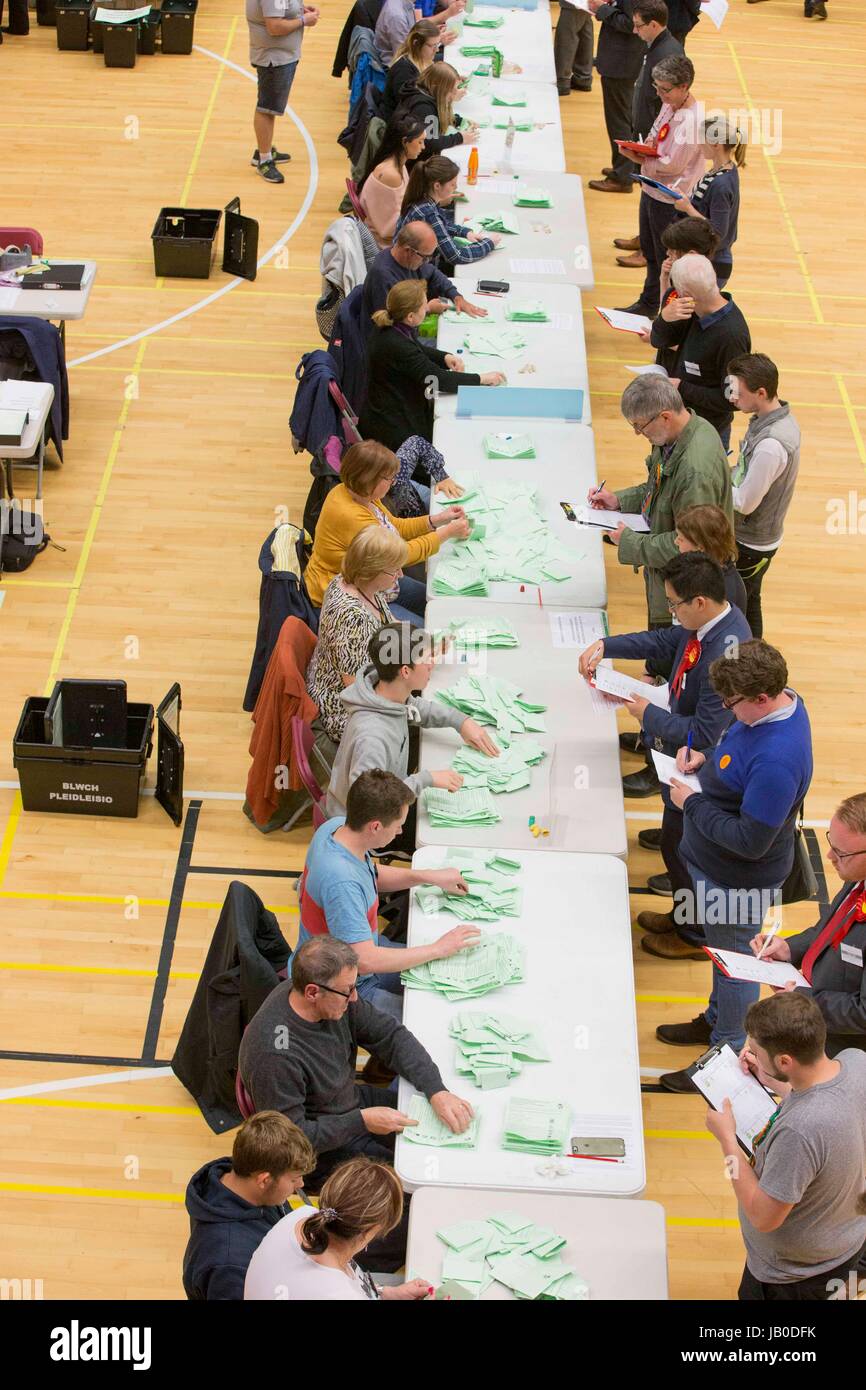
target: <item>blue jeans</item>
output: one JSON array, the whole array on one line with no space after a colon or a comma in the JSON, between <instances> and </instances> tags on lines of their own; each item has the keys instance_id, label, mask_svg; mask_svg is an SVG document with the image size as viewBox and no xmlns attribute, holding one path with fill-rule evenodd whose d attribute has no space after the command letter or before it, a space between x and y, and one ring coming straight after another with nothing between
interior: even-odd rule
<instances>
[{"instance_id":1,"label":"blue jeans","mask_svg":"<svg viewBox=\"0 0 866 1390\"><path fill-rule=\"evenodd\" d=\"M695 920L700 923L699 927L678 926L679 936L692 943L750 955L749 942L757 933L766 915L777 899L779 888L732 889L716 884L694 865L686 862L695 895ZM748 1007L759 999L760 987L756 984L732 980L713 963L713 985L708 1005L704 1015L711 1028L711 1041L714 1045L726 1042L737 1052L745 1042L744 1020Z\"/></svg>"},{"instance_id":2,"label":"blue jeans","mask_svg":"<svg viewBox=\"0 0 866 1390\"><path fill-rule=\"evenodd\" d=\"M357 988L359 997L402 1023L403 987L398 970L392 972L374 972L359 979ZM377 946L388 949L406 949L398 944L379 934Z\"/></svg>"},{"instance_id":3,"label":"blue jeans","mask_svg":"<svg viewBox=\"0 0 866 1390\"><path fill-rule=\"evenodd\" d=\"M398 601L389 603L390 611L396 620L409 622L416 626L423 626L426 604L426 586L418 580L404 574L398 584Z\"/></svg>"}]
</instances>

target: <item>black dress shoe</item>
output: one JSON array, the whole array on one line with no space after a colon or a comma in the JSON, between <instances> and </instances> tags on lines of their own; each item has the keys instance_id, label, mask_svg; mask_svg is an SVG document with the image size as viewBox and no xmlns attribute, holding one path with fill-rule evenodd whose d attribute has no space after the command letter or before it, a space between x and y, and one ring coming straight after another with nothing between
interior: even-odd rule
<instances>
[{"instance_id":1,"label":"black dress shoe","mask_svg":"<svg viewBox=\"0 0 866 1390\"><path fill-rule=\"evenodd\" d=\"M686 1070L681 1070L665 1074L658 1078L660 1086L667 1091L675 1093L700 1095L701 1094Z\"/></svg>"},{"instance_id":2,"label":"black dress shoe","mask_svg":"<svg viewBox=\"0 0 866 1390\"><path fill-rule=\"evenodd\" d=\"M630 733L621 733L619 736L619 746L624 751L635 753L643 753L644 747L640 740L640 733Z\"/></svg>"},{"instance_id":3,"label":"black dress shoe","mask_svg":"<svg viewBox=\"0 0 866 1390\"><path fill-rule=\"evenodd\" d=\"M647 884L649 891L657 895L671 897L673 896L671 881L668 874L658 874L649 876Z\"/></svg>"},{"instance_id":4,"label":"black dress shoe","mask_svg":"<svg viewBox=\"0 0 866 1390\"><path fill-rule=\"evenodd\" d=\"M622 778L623 796L634 798L651 796L659 793L660 783L654 767L647 766Z\"/></svg>"},{"instance_id":5,"label":"black dress shoe","mask_svg":"<svg viewBox=\"0 0 866 1390\"><path fill-rule=\"evenodd\" d=\"M638 844L645 849L656 850L660 850L661 846L661 829L647 829L638 832Z\"/></svg>"},{"instance_id":6,"label":"black dress shoe","mask_svg":"<svg viewBox=\"0 0 866 1390\"><path fill-rule=\"evenodd\" d=\"M588 92L592 90L591 84L579 83L572 79L571 84L571 89L575 91Z\"/></svg>"},{"instance_id":7,"label":"black dress shoe","mask_svg":"<svg viewBox=\"0 0 866 1390\"><path fill-rule=\"evenodd\" d=\"M701 1014L688 1023L664 1025L660 1026L656 1029L656 1036L658 1040L670 1045L681 1046L708 1046L711 1040L711 1028L705 1016Z\"/></svg>"}]
</instances>

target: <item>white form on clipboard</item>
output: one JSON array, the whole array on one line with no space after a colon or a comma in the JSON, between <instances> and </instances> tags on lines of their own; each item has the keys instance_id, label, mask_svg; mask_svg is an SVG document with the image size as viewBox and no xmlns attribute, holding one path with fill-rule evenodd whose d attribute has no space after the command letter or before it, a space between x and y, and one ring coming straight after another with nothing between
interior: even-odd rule
<instances>
[{"instance_id":1,"label":"white form on clipboard","mask_svg":"<svg viewBox=\"0 0 866 1390\"><path fill-rule=\"evenodd\" d=\"M715 1110L723 1111L725 1098L730 1099L734 1115L738 1141L749 1157L754 1152L754 1137L762 1132L778 1108L775 1100L754 1075L744 1073L737 1056L727 1043L708 1051L688 1070L696 1086Z\"/></svg>"}]
</instances>

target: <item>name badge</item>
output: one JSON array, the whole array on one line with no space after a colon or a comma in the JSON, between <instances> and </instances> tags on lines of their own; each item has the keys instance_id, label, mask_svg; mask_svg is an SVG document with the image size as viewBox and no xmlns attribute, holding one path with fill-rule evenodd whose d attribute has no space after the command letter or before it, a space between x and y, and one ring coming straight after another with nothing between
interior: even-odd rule
<instances>
[{"instance_id":1,"label":"name badge","mask_svg":"<svg viewBox=\"0 0 866 1390\"><path fill-rule=\"evenodd\" d=\"M700 366L694 362L684 361L684 366L686 371L691 374L699 377L701 375Z\"/></svg>"},{"instance_id":2,"label":"name badge","mask_svg":"<svg viewBox=\"0 0 866 1390\"><path fill-rule=\"evenodd\" d=\"M842 960L850 964L863 968L863 950L842 941L840 946L840 952Z\"/></svg>"}]
</instances>

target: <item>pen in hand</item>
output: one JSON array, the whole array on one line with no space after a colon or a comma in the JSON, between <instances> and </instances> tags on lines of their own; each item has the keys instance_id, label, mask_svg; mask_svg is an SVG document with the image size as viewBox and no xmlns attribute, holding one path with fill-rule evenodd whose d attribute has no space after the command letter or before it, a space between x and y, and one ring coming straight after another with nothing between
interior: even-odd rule
<instances>
[{"instance_id":1,"label":"pen in hand","mask_svg":"<svg viewBox=\"0 0 866 1390\"><path fill-rule=\"evenodd\" d=\"M781 925L781 921L777 919L771 925L767 933L765 933L761 947L757 955L756 959L762 959L765 951L770 942L780 929Z\"/></svg>"}]
</instances>

